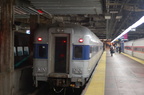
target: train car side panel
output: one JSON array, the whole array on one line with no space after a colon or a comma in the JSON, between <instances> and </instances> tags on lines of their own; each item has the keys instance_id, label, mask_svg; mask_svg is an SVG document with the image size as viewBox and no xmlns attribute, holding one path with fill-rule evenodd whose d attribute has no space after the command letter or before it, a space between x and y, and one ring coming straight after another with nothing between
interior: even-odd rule
<instances>
[{"instance_id":1,"label":"train car side panel","mask_svg":"<svg viewBox=\"0 0 144 95\"><path fill-rule=\"evenodd\" d=\"M130 42L125 42L124 45L124 53L131 55L132 55L133 46L132 48L133 44L133 41L128 41Z\"/></svg>"},{"instance_id":2,"label":"train car side panel","mask_svg":"<svg viewBox=\"0 0 144 95\"><path fill-rule=\"evenodd\" d=\"M133 47L133 56L141 59L144 59L143 55L144 57L144 38L140 39L139 39L135 41L134 40Z\"/></svg>"}]
</instances>

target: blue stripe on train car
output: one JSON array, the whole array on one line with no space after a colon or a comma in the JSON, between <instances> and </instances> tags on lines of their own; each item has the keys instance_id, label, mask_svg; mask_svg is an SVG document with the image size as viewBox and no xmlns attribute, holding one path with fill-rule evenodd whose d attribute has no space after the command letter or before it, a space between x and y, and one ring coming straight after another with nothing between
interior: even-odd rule
<instances>
[{"instance_id":1,"label":"blue stripe on train car","mask_svg":"<svg viewBox=\"0 0 144 95\"><path fill-rule=\"evenodd\" d=\"M90 56L90 46L88 45L73 45L73 60L89 60L90 59L89 54ZM81 57L77 57L76 58L75 53L78 53L75 51L75 47L81 47L82 51L81 53Z\"/></svg>"},{"instance_id":2,"label":"blue stripe on train car","mask_svg":"<svg viewBox=\"0 0 144 95\"><path fill-rule=\"evenodd\" d=\"M49 58L48 57L48 44L34 44L34 58L45 59Z\"/></svg>"}]
</instances>

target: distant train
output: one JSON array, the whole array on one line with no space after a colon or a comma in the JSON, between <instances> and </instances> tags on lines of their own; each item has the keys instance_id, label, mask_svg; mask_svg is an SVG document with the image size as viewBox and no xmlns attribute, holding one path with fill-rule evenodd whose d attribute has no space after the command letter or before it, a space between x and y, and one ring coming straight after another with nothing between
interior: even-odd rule
<instances>
[{"instance_id":1,"label":"distant train","mask_svg":"<svg viewBox=\"0 0 144 95\"><path fill-rule=\"evenodd\" d=\"M48 26L44 25L40 25L38 29L35 31L34 42L34 48L33 69L33 75L35 79L36 86L38 86L38 82L41 81L45 81L50 83L57 87L67 87L71 86L72 87L77 88L81 87L86 83L95 67L103 51L103 44L96 35L87 28L79 25L73 25L67 24L67 25L56 27L49 28Z\"/></svg>"},{"instance_id":2,"label":"distant train","mask_svg":"<svg viewBox=\"0 0 144 95\"><path fill-rule=\"evenodd\" d=\"M144 60L144 38L142 38L140 39L134 40L127 42L124 43L124 53L129 54L130 55Z\"/></svg>"},{"instance_id":3,"label":"distant train","mask_svg":"<svg viewBox=\"0 0 144 95\"><path fill-rule=\"evenodd\" d=\"M14 34L14 67L17 68L22 68L23 67L33 65L31 64L30 63L30 53L29 46L30 48L29 43L30 39L30 35L24 33L16 32Z\"/></svg>"}]
</instances>

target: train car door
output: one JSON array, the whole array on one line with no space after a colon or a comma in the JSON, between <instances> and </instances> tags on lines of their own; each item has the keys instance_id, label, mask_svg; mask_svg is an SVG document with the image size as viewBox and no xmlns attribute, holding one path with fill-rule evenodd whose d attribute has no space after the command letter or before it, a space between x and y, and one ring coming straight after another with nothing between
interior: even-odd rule
<instances>
[{"instance_id":1,"label":"train car door","mask_svg":"<svg viewBox=\"0 0 144 95\"><path fill-rule=\"evenodd\" d=\"M69 50L70 52L69 48L70 46L70 42L69 38L70 40L70 35L68 34L52 34L53 42L52 40L53 44L52 43L53 47L53 52L52 50L53 54L53 60L54 66L53 64L54 69L54 73L69 73Z\"/></svg>"}]
</instances>

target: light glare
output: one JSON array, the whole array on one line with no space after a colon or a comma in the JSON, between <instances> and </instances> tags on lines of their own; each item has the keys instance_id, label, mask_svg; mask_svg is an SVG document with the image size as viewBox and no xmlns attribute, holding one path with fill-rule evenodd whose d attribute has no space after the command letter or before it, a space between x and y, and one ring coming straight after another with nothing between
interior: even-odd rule
<instances>
[{"instance_id":1,"label":"light glare","mask_svg":"<svg viewBox=\"0 0 144 95\"><path fill-rule=\"evenodd\" d=\"M26 34L30 34L30 30L26 30Z\"/></svg>"},{"instance_id":2,"label":"light glare","mask_svg":"<svg viewBox=\"0 0 144 95\"><path fill-rule=\"evenodd\" d=\"M110 42L112 43L116 40L122 36L127 33L134 28L135 28L144 23L144 16L142 17L135 23L129 27L122 33L118 36L112 41Z\"/></svg>"}]
</instances>

